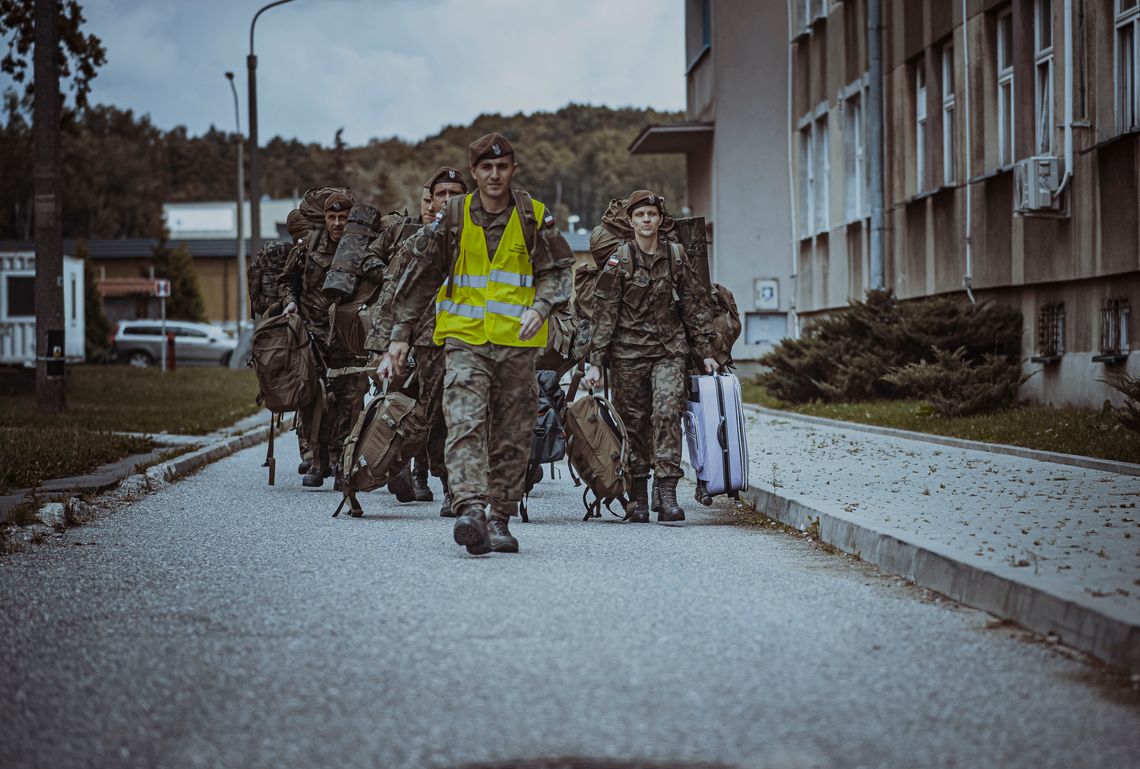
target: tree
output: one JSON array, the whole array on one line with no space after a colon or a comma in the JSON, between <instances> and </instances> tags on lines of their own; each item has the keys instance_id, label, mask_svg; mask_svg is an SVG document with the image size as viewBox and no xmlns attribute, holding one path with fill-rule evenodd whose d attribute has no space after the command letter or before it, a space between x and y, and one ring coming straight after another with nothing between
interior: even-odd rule
<instances>
[{"instance_id":1,"label":"tree","mask_svg":"<svg viewBox=\"0 0 1140 769\"><path fill-rule=\"evenodd\" d=\"M76 256L84 262L85 357L88 363L100 363L108 361L109 343L112 332L111 325L105 313L101 294L98 290L95 272L90 260L86 241L80 241L76 248Z\"/></svg>"},{"instance_id":2,"label":"tree","mask_svg":"<svg viewBox=\"0 0 1140 769\"><path fill-rule=\"evenodd\" d=\"M71 79L77 109L86 108L91 81L97 76L97 69L106 63L106 50L98 36L85 34L82 29L85 19L79 0L63 0L59 6L59 63L61 80ZM34 44L34 3L27 0L0 0L0 34L8 43L8 51L0 62L0 71L9 74L16 83L26 83L25 96L32 96L35 85L28 76L29 56Z\"/></svg>"},{"instance_id":3,"label":"tree","mask_svg":"<svg viewBox=\"0 0 1140 769\"><path fill-rule=\"evenodd\" d=\"M188 247L183 243L174 250L169 260L168 277L171 283L171 295L167 301L167 314L169 318L203 322L208 320L201 291L199 276Z\"/></svg>"}]
</instances>

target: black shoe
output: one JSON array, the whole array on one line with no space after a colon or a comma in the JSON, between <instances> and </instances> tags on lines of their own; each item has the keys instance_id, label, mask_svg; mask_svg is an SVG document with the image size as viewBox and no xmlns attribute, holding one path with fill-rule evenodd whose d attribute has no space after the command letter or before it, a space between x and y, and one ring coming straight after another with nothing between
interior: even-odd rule
<instances>
[{"instance_id":1,"label":"black shoe","mask_svg":"<svg viewBox=\"0 0 1140 769\"><path fill-rule=\"evenodd\" d=\"M660 492L657 480L655 476L652 485L652 492L650 510L653 512L660 512L662 508Z\"/></svg>"},{"instance_id":2,"label":"black shoe","mask_svg":"<svg viewBox=\"0 0 1140 769\"><path fill-rule=\"evenodd\" d=\"M298 469L298 474L302 475L306 475L310 470L313 464L311 459L305 459L299 464Z\"/></svg>"},{"instance_id":3,"label":"black shoe","mask_svg":"<svg viewBox=\"0 0 1140 769\"><path fill-rule=\"evenodd\" d=\"M668 479L662 479L659 485L661 500L661 507L658 513L657 522L662 523L674 523L686 520L684 510L678 505L676 498L676 477Z\"/></svg>"},{"instance_id":4,"label":"black shoe","mask_svg":"<svg viewBox=\"0 0 1140 769\"><path fill-rule=\"evenodd\" d=\"M518 553L518 540L510 533L507 519L500 518L492 516L487 527L492 552L509 553Z\"/></svg>"},{"instance_id":5,"label":"black shoe","mask_svg":"<svg viewBox=\"0 0 1140 769\"><path fill-rule=\"evenodd\" d=\"M631 492L632 499L627 508L626 522L635 523L649 523L649 510L647 496L648 479L644 477L634 477Z\"/></svg>"},{"instance_id":6,"label":"black shoe","mask_svg":"<svg viewBox=\"0 0 1140 769\"><path fill-rule=\"evenodd\" d=\"M458 512L453 510L451 500L451 496L445 487L443 501L440 511L440 516L443 517L454 518L458 516Z\"/></svg>"},{"instance_id":7,"label":"black shoe","mask_svg":"<svg viewBox=\"0 0 1140 769\"><path fill-rule=\"evenodd\" d=\"M387 487L390 492L395 495L398 501L402 503L412 502L416 499L415 490L411 474L406 464L401 470L389 479Z\"/></svg>"},{"instance_id":8,"label":"black shoe","mask_svg":"<svg viewBox=\"0 0 1140 769\"><path fill-rule=\"evenodd\" d=\"M453 536L456 543L465 546L469 554L476 555L482 555L492 552L492 547L488 535L485 515L481 505L469 504L464 506L454 525Z\"/></svg>"},{"instance_id":9,"label":"black shoe","mask_svg":"<svg viewBox=\"0 0 1140 769\"><path fill-rule=\"evenodd\" d=\"M434 494L428 486L426 475L421 477L417 474L413 480L413 486L415 501L423 502L434 501Z\"/></svg>"},{"instance_id":10,"label":"black shoe","mask_svg":"<svg viewBox=\"0 0 1140 769\"><path fill-rule=\"evenodd\" d=\"M304 476L302 480L302 486L310 488L318 488L322 486L325 478L331 476L331 468L326 468L312 467Z\"/></svg>"}]
</instances>

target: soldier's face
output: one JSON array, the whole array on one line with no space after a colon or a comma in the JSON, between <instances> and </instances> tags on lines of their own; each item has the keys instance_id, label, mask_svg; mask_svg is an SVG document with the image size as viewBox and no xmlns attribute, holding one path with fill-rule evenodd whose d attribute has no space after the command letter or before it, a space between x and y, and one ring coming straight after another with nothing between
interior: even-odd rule
<instances>
[{"instance_id":1,"label":"soldier's face","mask_svg":"<svg viewBox=\"0 0 1140 769\"><path fill-rule=\"evenodd\" d=\"M464 194L464 190L463 186L456 182L440 182L433 187L431 201L432 214L440 211L451 197Z\"/></svg>"},{"instance_id":2,"label":"soldier's face","mask_svg":"<svg viewBox=\"0 0 1140 769\"><path fill-rule=\"evenodd\" d=\"M511 180L517 168L513 154L503 157L481 159L470 169L480 191L494 197L503 196L509 192Z\"/></svg>"},{"instance_id":3,"label":"soldier's face","mask_svg":"<svg viewBox=\"0 0 1140 769\"><path fill-rule=\"evenodd\" d=\"M420 214L422 223L427 224L431 222L433 217L432 195L427 188L424 188L420 204Z\"/></svg>"},{"instance_id":4,"label":"soldier's face","mask_svg":"<svg viewBox=\"0 0 1140 769\"><path fill-rule=\"evenodd\" d=\"M336 211L331 209L325 212L325 225L329 235L334 242L339 241L343 234L347 223L348 211Z\"/></svg>"},{"instance_id":5,"label":"soldier's face","mask_svg":"<svg viewBox=\"0 0 1140 769\"><path fill-rule=\"evenodd\" d=\"M636 234L648 237L655 236L661 224L661 215L655 206L641 206L633 211L630 216L631 225Z\"/></svg>"}]
</instances>

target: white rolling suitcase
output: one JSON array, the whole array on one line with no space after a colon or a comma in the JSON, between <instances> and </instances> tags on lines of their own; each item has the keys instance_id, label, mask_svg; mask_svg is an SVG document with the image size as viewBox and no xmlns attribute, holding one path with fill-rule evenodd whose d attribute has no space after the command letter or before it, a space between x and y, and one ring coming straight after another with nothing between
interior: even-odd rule
<instances>
[{"instance_id":1,"label":"white rolling suitcase","mask_svg":"<svg viewBox=\"0 0 1140 769\"><path fill-rule=\"evenodd\" d=\"M739 381L734 374L716 374L710 375L690 376L684 423L690 461L708 496L727 493L735 497L737 492L748 489L748 455L746 430L742 407Z\"/></svg>"}]
</instances>

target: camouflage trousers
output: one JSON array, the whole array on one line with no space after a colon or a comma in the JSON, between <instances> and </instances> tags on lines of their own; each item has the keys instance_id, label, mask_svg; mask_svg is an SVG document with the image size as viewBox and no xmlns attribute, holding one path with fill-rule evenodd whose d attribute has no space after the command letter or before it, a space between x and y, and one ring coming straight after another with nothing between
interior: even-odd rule
<instances>
[{"instance_id":1,"label":"camouflage trousers","mask_svg":"<svg viewBox=\"0 0 1140 769\"><path fill-rule=\"evenodd\" d=\"M680 467L682 434L681 425L685 388L685 360L683 356L611 361L614 405L625 424L629 440L628 471L632 477L647 477L651 469L658 479L679 478L683 474Z\"/></svg>"},{"instance_id":2,"label":"camouflage trousers","mask_svg":"<svg viewBox=\"0 0 1140 769\"><path fill-rule=\"evenodd\" d=\"M363 409L364 397L370 385L366 374L350 374L328 380L325 399L317 398L312 405L298 413L298 438L303 458L319 462L339 463L342 446ZM330 368L339 368L358 364L350 357L329 355L325 357ZM319 432L314 442L312 433L319 411L320 418Z\"/></svg>"},{"instance_id":3,"label":"camouflage trousers","mask_svg":"<svg viewBox=\"0 0 1140 769\"><path fill-rule=\"evenodd\" d=\"M443 479L447 477L444 460L444 449L447 431L442 409L443 399L443 389L442 382L445 371L445 357L444 348L427 345L415 347L415 357L418 374L418 389L419 397L428 399L425 405L425 409L428 432L426 443L416 451L414 458L418 466L427 466L433 476Z\"/></svg>"},{"instance_id":4,"label":"camouflage trousers","mask_svg":"<svg viewBox=\"0 0 1140 769\"><path fill-rule=\"evenodd\" d=\"M446 367L443 383L443 411L447 429L445 452L448 482L455 510L466 504L490 505L492 516L505 519L516 512L524 490L524 478L529 458L538 397L534 366L537 350L490 344L474 346L449 338L445 345Z\"/></svg>"}]
</instances>

